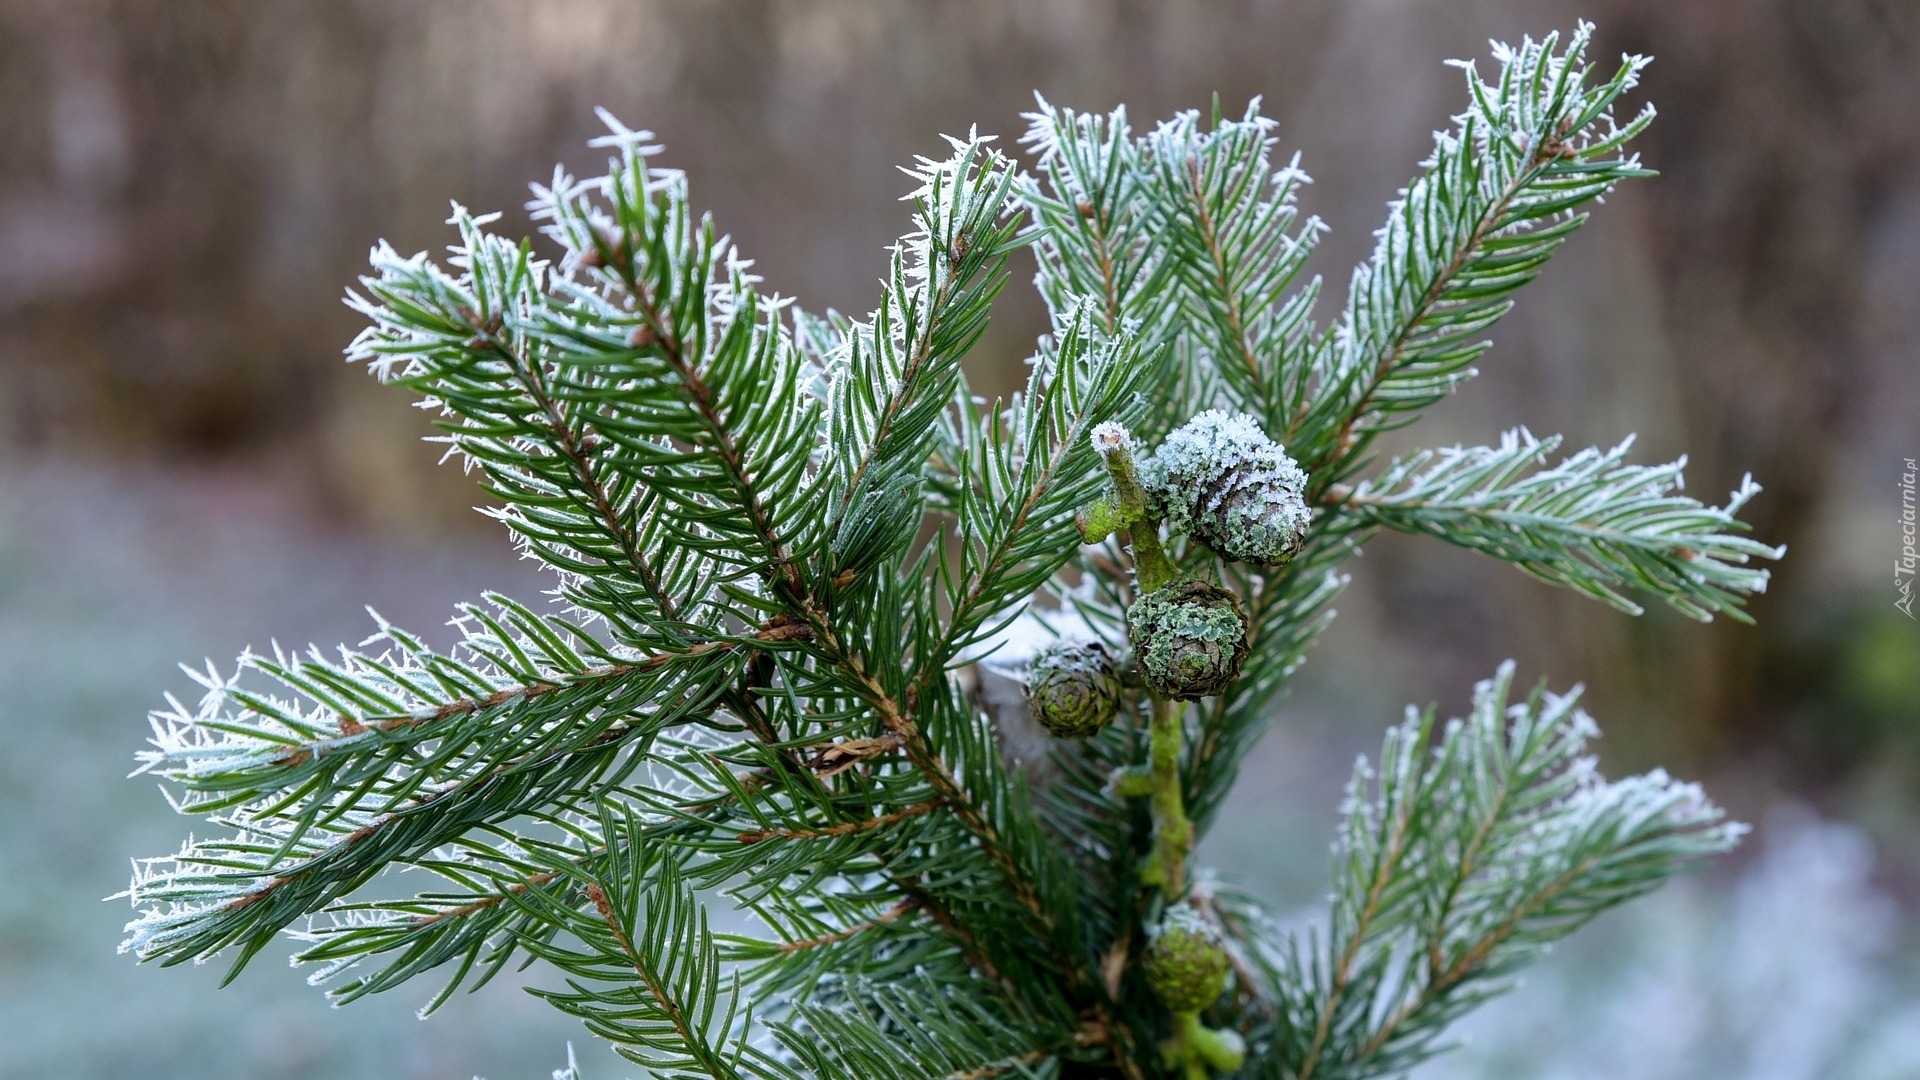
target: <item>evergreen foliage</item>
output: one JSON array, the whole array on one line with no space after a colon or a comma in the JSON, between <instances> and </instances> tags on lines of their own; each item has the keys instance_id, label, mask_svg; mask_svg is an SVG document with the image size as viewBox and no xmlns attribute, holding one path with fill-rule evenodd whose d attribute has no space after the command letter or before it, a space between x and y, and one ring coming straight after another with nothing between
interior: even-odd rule
<instances>
[{"instance_id":1,"label":"evergreen foliage","mask_svg":"<svg viewBox=\"0 0 1920 1080\"><path fill-rule=\"evenodd\" d=\"M1381 526L1459 543L1634 612L1634 591L1701 618L1732 613L1767 580L1748 560L1778 557L1731 516L1753 485L1718 510L1679 495L1679 466L1628 465L1624 445L1541 468L1554 443L1515 433L1494 448L1422 451L1368 476L1371 443L1467 378L1492 325L1599 196L1644 171L1624 147L1653 114L1613 119L1644 60L1592 79L1587 29L1495 51L1492 79L1465 65L1470 103L1396 202L1333 327L1312 323L1318 281L1297 282L1321 226L1295 206L1305 174L1273 162L1272 120L1185 114L1137 136L1126 117L1036 107L1026 169L975 135L912 167L911 222L866 319L812 315L767 291L643 133L610 123L608 173L534 188L543 245L493 233L494 218L453 211L458 240L444 262L379 246L352 306L370 321L349 354L438 409L450 454L478 472L521 549L557 575L553 611L492 595L459 611L450 653L386 623L359 649L243 655L232 672L196 671L204 696L160 710L141 767L217 831L137 870L127 951L165 965L231 955L231 976L282 931L342 1003L431 975L429 1009L519 963L552 970L536 992L661 1078L1273 1077L1306 1080L1397 1075L1434 1051L1448 1022L1497 991L1545 944L1738 838L1696 790L1657 773L1609 784L1581 753L1594 727L1568 696L1538 692L1509 707L1510 666L1480 688L1464 721L1413 712L1355 777L1335 851L1331 920L1296 934L1185 866L1345 582L1335 568ZM970 667L1016 618L1074 620L1121 658L1137 598L1215 593L1239 674L1196 705L1130 674L1116 721L1055 749L1056 769L1029 777L970 690ZM1164 525L1132 462L1198 413L1217 408L1241 418L1287 481L1211 476L1219 490L1255 490L1234 512L1288 514L1260 562L1237 563ZM1020 247L1030 245L1053 320L1023 392L989 406L970 394L961 366ZM1233 961L1225 996L1172 1014L1148 983L1148 929L1172 920L1220 937ZM361 888L397 867L433 882L402 897ZM711 927L711 903L745 917Z\"/></svg>"}]
</instances>

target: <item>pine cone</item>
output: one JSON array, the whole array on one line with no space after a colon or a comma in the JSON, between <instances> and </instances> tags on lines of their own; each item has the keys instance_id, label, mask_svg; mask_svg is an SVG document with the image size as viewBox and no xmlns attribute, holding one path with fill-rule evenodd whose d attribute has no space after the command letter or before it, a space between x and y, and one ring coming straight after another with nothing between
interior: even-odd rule
<instances>
[{"instance_id":1,"label":"pine cone","mask_svg":"<svg viewBox=\"0 0 1920 1080\"><path fill-rule=\"evenodd\" d=\"M1285 564L1299 551L1312 517L1305 501L1306 475L1280 445L1270 440L1251 416L1215 410L1204 411L1168 436L1156 452L1141 465L1141 476L1158 513L1175 533L1187 532L1230 560L1266 565Z\"/></svg>"},{"instance_id":2,"label":"pine cone","mask_svg":"<svg viewBox=\"0 0 1920 1080\"><path fill-rule=\"evenodd\" d=\"M1189 906L1181 905L1169 910L1152 932L1145 956L1145 970L1150 987L1170 1011L1192 1013L1204 1009L1218 1000L1227 987L1231 961L1218 931Z\"/></svg>"},{"instance_id":3,"label":"pine cone","mask_svg":"<svg viewBox=\"0 0 1920 1080\"><path fill-rule=\"evenodd\" d=\"M1073 739L1090 737L1104 728L1118 712L1123 690L1118 670L1102 644L1095 641L1079 642L1059 640L1041 649L1029 661L1027 688L1031 715L1056 737Z\"/></svg>"},{"instance_id":4,"label":"pine cone","mask_svg":"<svg viewBox=\"0 0 1920 1080\"><path fill-rule=\"evenodd\" d=\"M1127 612L1129 635L1145 680L1154 691L1177 700L1195 700L1222 692L1238 674L1250 648L1246 638L1246 623L1235 594L1204 582L1188 580L1163 587L1137 599Z\"/></svg>"}]
</instances>

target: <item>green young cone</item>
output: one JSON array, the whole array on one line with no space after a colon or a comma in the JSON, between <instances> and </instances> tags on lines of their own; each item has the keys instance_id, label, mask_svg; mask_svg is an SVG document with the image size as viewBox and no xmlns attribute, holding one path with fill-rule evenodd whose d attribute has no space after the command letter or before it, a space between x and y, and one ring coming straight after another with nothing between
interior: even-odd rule
<instances>
[{"instance_id":1,"label":"green young cone","mask_svg":"<svg viewBox=\"0 0 1920 1080\"><path fill-rule=\"evenodd\" d=\"M1120 674L1101 642L1059 641L1053 643L1037 652L1029 662L1027 688L1030 711L1035 720L1056 737L1066 739L1088 738L1103 729L1118 712L1123 690Z\"/></svg>"},{"instance_id":2,"label":"green young cone","mask_svg":"<svg viewBox=\"0 0 1920 1080\"><path fill-rule=\"evenodd\" d=\"M1231 961L1217 929L1206 922L1190 907L1183 905L1170 909L1154 929L1145 956L1145 969L1150 987L1171 1012L1177 1013L1197 1013L1217 1001L1226 989Z\"/></svg>"},{"instance_id":3,"label":"green young cone","mask_svg":"<svg viewBox=\"0 0 1920 1080\"><path fill-rule=\"evenodd\" d=\"M1177 582L1138 598L1127 612L1129 636L1147 684L1159 694L1177 700L1195 700L1222 692L1238 674L1250 648L1246 634L1246 623L1235 594L1202 581Z\"/></svg>"}]
</instances>

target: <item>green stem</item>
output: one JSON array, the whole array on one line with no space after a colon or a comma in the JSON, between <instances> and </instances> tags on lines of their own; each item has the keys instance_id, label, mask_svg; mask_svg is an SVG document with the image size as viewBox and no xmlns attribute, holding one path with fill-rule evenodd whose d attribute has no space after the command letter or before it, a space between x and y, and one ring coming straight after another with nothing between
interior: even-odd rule
<instances>
[{"instance_id":1,"label":"green stem","mask_svg":"<svg viewBox=\"0 0 1920 1080\"><path fill-rule=\"evenodd\" d=\"M1150 514L1147 496L1133 459L1131 435L1115 424L1103 426L1094 432L1094 445L1103 457L1113 484L1118 523L1125 531L1125 542L1131 554L1139 590L1142 594L1156 590L1173 581L1178 575L1177 568L1161 544L1158 533L1159 522Z\"/></svg>"},{"instance_id":2,"label":"green stem","mask_svg":"<svg viewBox=\"0 0 1920 1080\"><path fill-rule=\"evenodd\" d=\"M1209 1080L1210 1068L1224 1074L1232 1074L1245 1063L1245 1042L1237 1032L1207 1028L1202 1022L1198 1011L1172 1013L1173 1033L1162 1045L1164 1062L1170 1068L1179 1067L1185 1080Z\"/></svg>"},{"instance_id":3,"label":"green stem","mask_svg":"<svg viewBox=\"0 0 1920 1080\"><path fill-rule=\"evenodd\" d=\"M1186 887L1186 861L1193 837L1193 828L1185 810L1179 774L1183 732L1184 703L1153 695L1149 759L1147 775L1154 829L1153 851L1142 873L1143 884L1157 885L1168 903L1178 898ZM1131 436L1116 423L1095 429L1093 443L1104 459L1113 485L1112 503L1103 511L1112 523L1124 529L1124 541L1132 559L1138 591L1143 594L1158 590L1178 578L1178 569L1159 541L1159 523L1153 516L1133 457Z\"/></svg>"},{"instance_id":4,"label":"green stem","mask_svg":"<svg viewBox=\"0 0 1920 1080\"><path fill-rule=\"evenodd\" d=\"M1113 794L1121 798L1149 797L1153 791L1151 778L1147 768L1140 766L1125 766L1116 769L1109 777L1109 787Z\"/></svg>"},{"instance_id":5,"label":"green stem","mask_svg":"<svg viewBox=\"0 0 1920 1080\"><path fill-rule=\"evenodd\" d=\"M1193 827L1185 811L1180 778L1180 764L1184 703L1154 696L1150 728L1149 773L1151 784L1151 810L1154 828L1154 845L1149 868L1143 879L1150 884L1158 884L1166 902L1171 903L1184 892L1186 884L1186 859L1192 843Z\"/></svg>"},{"instance_id":6,"label":"green stem","mask_svg":"<svg viewBox=\"0 0 1920 1080\"><path fill-rule=\"evenodd\" d=\"M1115 791L1123 796L1148 794L1154 831L1152 850L1141 871L1142 885L1158 887L1165 903L1172 904L1186 891L1188 859L1195 831L1185 810L1180 775L1185 703L1155 694L1151 699L1148 766L1119 769L1112 780ZM1090 542L1119 530L1133 565L1138 593L1143 595L1165 587L1180 578L1179 569L1160 542L1158 521L1153 515L1132 454L1132 437L1122 426L1111 422L1094 429L1092 442L1105 460L1114 491L1081 516L1081 530ZM1173 1012L1173 1036L1162 1044L1167 1069L1178 1069L1184 1080L1209 1080L1214 1071L1227 1075L1237 1071L1245 1061L1245 1043L1236 1031L1207 1029L1196 1010Z\"/></svg>"}]
</instances>

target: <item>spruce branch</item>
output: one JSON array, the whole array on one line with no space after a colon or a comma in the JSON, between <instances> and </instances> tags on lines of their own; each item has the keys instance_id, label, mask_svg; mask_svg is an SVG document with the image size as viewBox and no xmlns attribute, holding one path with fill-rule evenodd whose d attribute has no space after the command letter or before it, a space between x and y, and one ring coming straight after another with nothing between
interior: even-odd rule
<instances>
[{"instance_id":1,"label":"spruce branch","mask_svg":"<svg viewBox=\"0 0 1920 1080\"><path fill-rule=\"evenodd\" d=\"M954 447L960 483L951 510L960 556L957 567L949 564L943 547L939 578L944 592L946 630L921 663L922 682L940 676L955 656L983 639L1074 557L1076 550L1075 513L1096 497L1107 475L1089 437L1098 425L1136 417L1158 366L1143 356L1135 339L1123 333L1099 344L1094 326L1097 313L1089 301L1068 314L1052 343L1035 359L1025 393L982 413L968 401L957 402L949 441Z\"/></svg>"},{"instance_id":2,"label":"spruce branch","mask_svg":"<svg viewBox=\"0 0 1920 1080\"><path fill-rule=\"evenodd\" d=\"M296 963L316 965L308 981L327 987L328 998L342 1004L398 987L414 977L451 965L451 973L420 1010L423 1015L441 1007L463 984L474 990L486 984L520 953L520 942L558 932L558 927L542 919L523 899L532 890L565 896L576 907L586 896L578 881L606 871L611 855L598 831L566 817L549 815L539 819L565 839L555 843L503 828L479 831L412 865L446 880L448 890L424 889L414 896L388 900L361 900L335 905L321 912L296 936L305 945L295 956ZM546 868L562 859L576 865L564 871ZM368 970L375 957L386 957L377 970ZM537 860L528 851L543 847L548 850Z\"/></svg>"},{"instance_id":3,"label":"spruce branch","mask_svg":"<svg viewBox=\"0 0 1920 1080\"><path fill-rule=\"evenodd\" d=\"M914 211L869 317L812 316L765 290L643 133L610 120L604 176L556 175L528 204L553 257L456 206L457 242L442 262L381 247L351 304L370 320L348 353L439 410L451 453L481 472L518 544L558 574L558 618L495 597L461 608L451 652L391 626L340 656L247 653L232 677L208 669L197 707L169 700L142 761L176 802L225 832L136 870L127 949L168 964L234 949L237 969L284 929L340 1002L442 972L430 1009L516 960L547 963L566 981L540 993L659 1076L716 1078L1093 1076L1341 1078L1399 1073L1433 1051L1445 1023L1501 988L1539 948L1737 836L1694 791L1659 774L1605 784L1582 754L1591 722L1544 690L1508 708L1509 668L1479 690L1471 716L1442 730L1420 713L1390 734L1379 777L1362 766L1345 809L1330 926L1293 939L1190 858L1345 582L1338 565L1380 527L1433 534L1628 608L1635 589L1697 616L1737 609L1779 551L1737 535L1748 483L1721 509L1678 496L1679 466L1629 466L1622 447L1546 463L1555 443L1516 432L1498 447L1418 453L1358 480L1371 440L1464 379L1482 333L1578 222L1577 206L1642 170L1621 149L1651 113L1617 126L1609 113L1643 61L1589 86L1584 25L1572 38L1496 48L1497 78L1468 77L1472 104L1399 201L1334 330L1307 325L1318 281L1295 285L1321 226L1299 214L1299 163L1276 164L1271 120L1185 114L1136 136L1123 109L1097 116L1038 104L1023 142L1037 158L1028 175L975 134L910 168ZM961 365L1020 244L1032 244L1052 321L1023 392L990 406L971 397ZM1059 742L1047 765L1025 760L969 665L1044 626L1069 635L1026 664L1032 705ZM374 874L397 867L433 879L410 894L361 893ZM737 933L712 934L702 904L721 895L751 921Z\"/></svg>"},{"instance_id":4,"label":"spruce branch","mask_svg":"<svg viewBox=\"0 0 1920 1080\"><path fill-rule=\"evenodd\" d=\"M608 650L503 598L492 598L493 611L470 606L461 624L469 659L430 652L416 637L384 623L380 637L393 651L376 656L345 649L337 663L320 656L244 656L235 676L200 675L207 692L194 710L178 704L154 717L154 749L142 754L142 766L178 786L182 811L206 814L237 831L228 837L191 842L175 857L150 861L128 892L145 914L129 926L128 950L169 963L206 957L234 943L243 946L234 972L282 927L344 896L389 862L415 860L483 824L498 823L619 784L639 760L626 749L675 725L704 720L737 671L744 648L789 643L788 631L710 641L681 652L608 664ZM242 683L249 673L261 673L299 696L287 698Z\"/></svg>"},{"instance_id":5,"label":"spruce branch","mask_svg":"<svg viewBox=\"0 0 1920 1080\"><path fill-rule=\"evenodd\" d=\"M1224 389L1237 407L1253 412L1265 425L1281 431L1289 408L1297 408L1308 316L1319 294L1318 280L1287 296L1324 226L1317 217L1296 226L1298 189L1309 180L1295 159L1277 170L1271 163L1274 121L1260 115L1256 99L1239 121L1222 120L1216 107L1211 127L1203 132L1198 112L1188 111L1161 125L1147 138L1141 154L1159 193L1160 249L1175 271L1178 293L1200 347L1213 356Z\"/></svg>"},{"instance_id":6,"label":"spruce branch","mask_svg":"<svg viewBox=\"0 0 1920 1080\"><path fill-rule=\"evenodd\" d=\"M1472 63L1462 63L1472 103L1453 132L1440 133L1422 172L1391 205L1372 258L1354 271L1344 316L1313 348L1314 362L1301 370L1309 388L1296 393L1298 409L1283 439L1322 490L1352 473L1375 434L1403 423L1474 373L1470 366L1488 347L1480 336L1512 306L1512 293L1537 276L1543 263L1586 218L1577 208L1604 195L1623 179L1649 174L1622 148L1653 120L1651 106L1619 125L1612 114L1616 100L1635 85L1647 58L1627 56L1611 78L1594 86L1587 83L1592 26L1583 22L1561 50L1558 34L1494 49L1500 71L1493 82L1482 81Z\"/></svg>"},{"instance_id":7,"label":"spruce branch","mask_svg":"<svg viewBox=\"0 0 1920 1080\"><path fill-rule=\"evenodd\" d=\"M561 376L560 364L579 353L576 342L555 332L556 304L545 291L547 267L519 246L483 231L487 222L456 206L452 220L463 238L452 258L454 275L419 255L404 259L383 244L371 256L377 274L363 279L365 295L349 294L350 304L373 324L357 338L348 355L368 362L383 381L410 387L448 416L452 446L485 474L489 489L507 505L496 513L533 553L569 577L577 601L640 634L671 642L686 640L679 623L702 564L693 551L664 545L670 525L653 496L626 476L611 475L586 449L602 438L588 405ZM662 458L657 442L676 432L671 417L656 413L641 433L641 445ZM627 348L603 328L601 348Z\"/></svg>"},{"instance_id":8,"label":"spruce branch","mask_svg":"<svg viewBox=\"0 0 1920 1080\"><path fill-rule=\"evenodd\" d=\"M763 300L747 267L707 219L692 219L683 173L650 167L649 133L629 131L602 111L613 133L595 143L619 150L605 177L579 183L558 172L551 187L537 187L529 210L567 251L567 261L585 280L563 282L584 335L600 324L628 328L624 345L651 363L627 372L620 356L605 358L604 374L631 381L639 374L664 389L676 389L674 408L690 421L677 437L702 452L683 456L681 464L689 473L669 493L681 524L697 524L706 549L729 553L741 566L794 592L804 588L796 558L818 541L819 490L805 457L792 450L815 435L821 407L809 390L810 365L795 339L804 336L816 349L835 337L829 326L796 313L792 332L777 319L782 302ZM616 421L629 437L644 432L631 426L616 407Z\"/></svg>"},{"instance_id":9,"label":"spruce branch","mask_svg":"<svg viewBox=\"0 0 1920 1080\"><path fill-rule=\"evenodd\" d=\"M1152 381L1153 390L1129 425L1139 432L1157 435L1181 421L1214 381L1210 364L1193 355L1193 335L1186 327L1181 304L1166 302L1179 265L1162 252L1163 202L1144 154L1144 140L1134 135L1124 105L1103 116L1059 108L1036 96L1036 110L1025 115L1030 127L1020 141L1035 155L1032 171L1022 175L1015 192L1029 219L1023 235L1032 242L1038 268L1034 283L1057 323L1088 303L1095 309L1097 333L1105 337L1130 335L1163 369Z\"/></svg>"},{"instance_id":10,"label":"spruce branch","mask_svg":"<svg viewBox=\"0 0 1920 1080\"><path fill-rule=\"evenodd\" d=\"M950 397L958 358L980 333L1012 229L1002 223L1011 170L976 141L955 141L955 156L945 161L923 160L914 170L917 229L897 250L885 300L870 323L847 326L825 372L827 467L810 484L828 503L797 516L836 522L821 578L836 582L873 568L910 539L916 514L903 511L929 449L930 416ZM771 472L796 478L787 496L798 490L807 456L788 449L781 469L743 467L747 453L726 434L735 420L719 407L726 399L708 388L706 373L727 357L694 301L699 293L688 274L669 272L712 236L685 228L680 174L646 169L644 135L615 132L623 156L608 181L585 187L557 183L536 205L536 215L553 219L550 230L639 312L643 344L662 353L692 399L732 493L729 504L749 507L752 532L759 540L757 570L776 590L776 599L809 629L841 685L868 706L1001 867L1013 867L992 823L972 804L950 768L928 746L898 691L873 674L863 653L826 617L768 521L765 506L785 507L755 490L750 478ZM778 351L779 333L763 333L762 368L785 378L786 390L769 398L743 395L758 413L811 416L809 408L784 409L800 381L798 365ZM612 232L580 195L596 187L613 206ZM729 385L757 387L769 380L746 369L726 372ZM727 288L713 293L737 306L747 296L737 272ZM768 432L766 446L790 448L796 440L784 429ZM716 353L716 361L694 363L688 337ZM713 264L717 257L700 253L693 265Z\"/></svg>"},{"instance_id":11,"label":"spruce branch","mask_svg":"<svg viewBox=\"0 0 1920 1080\"><path fill-rule=\"evenodd\" d=\"M1507 432L1498 446L1422 451L1391 463L1381 474L1334 498L1356 523L1423 534L1494 555L1546 581L1575 589L1636 616L1643 609L1622 595L1622 589L1640 590L1699 620L1721 613L1751 622L1739 605L1746 595L1764 591L1769 572L1744 565L1754 559L1779 559L1784 550L1738 535L1747 528L1733 514L1760 489L1749 476L1718 509L1679 494L1685 459L1651 467L1625 463L1632 437L1609 450L1586 448L1544 469L1560 438L1538 439L1523 429Z\"/></svg>"},{"instance_id":12,"label":"spruce branch","mask_svg":"<svg viewBox=\"0 0 1920 1080\"><path fill-rule=\"evenodd\" d=\"M1377 769L1363 761L1355 770L1336 852L1332 922L1322 931L1292 939L1271 965L1267 992L1281 1004L1282 1016L1273 1026L1266 1074L1308 1080L1401 1073L1432 1053L1444 1024L1508 986L1518 966L1604 909L1652 889L1702 858L1729 849L1743 833L1697 790L1657 772L1610 783L1599 777L1584 747L1597 730L1571 695L1536 690L1523 702L1508 705L1513 665L1476 687L1471 715L1438 728L1431 712L1415 712L1389 733Z\"/></svg>"},{"instance_id":13,"label":"spruce branch","mask_svg":"<svg viewBox=\"0 0 1920 1080\"><path fill-rule=\"evenodd\" d=\"M1148 179L1123 105L1104 116L1055 107L1036 94L1036 110L1024 115L1030 126L1021 141L1034 155L1033 172L1022 175L1017 193L1034 220L1029 227L1039 268L1035 284L1057 319L1085 303L1092 304L1102 333L1116 336L1131 322L1143 340L1157 343L1171 327L1176 309L1156 302L1176 264L1158 256L1154 233L1154 201L1143 191Z\"/></svg>"},{"instance_id":14,"label":"spruce branch","mask_svg":"<svg viewBox=\"0 0 1920 1080\"><path fill-rule=\"evenodd\" d=\"M564 973L568 989L533 991L561 1010L581 1018L594 1033L610 1041L621 1054L661 1076L739 1080L742 1056L750 1051L741 1034L748 1018L740 1011L738 978L725 979L704 909L673 863L637 841L642 825L631 813L619 818L603 808L601 830L622 854L605 871L581 882L591 904L553 903L549 893L525 892L519 900L541 912L547 922L563 928L575 944L562 945L545 932L522 943L527 950ZM552 868L565 873L565 863Z\"/></svg>"},{"instance_id":15,"label":"spruce branch","mask_svg":"<svg viewBox=\"0 0 1920 1080\"><path fill-rule=\"evenodd\" d=\"M908 173L920 183L912 195L918 228L897 247L883 302L869 323L852 326L830 372L824 439L831 450L822 483L833 494L830 580L877 570L883 561L901 554L917 527L921 471L932 452L941 412L954 397L959 378L958 359L981 333L1007 251L1017 242L1007 211L1014 169L977 138L952 141L955 153L943 162L924 159ZM909 763L928 780L955 818L974 836L1039 929L1053 924L995 817L933 746L906 700L908 687L870 665L893 651L882 636L863 636L860 650L810 601L797 614L813 628L819 653L900 745ZM1029 485L1035 500L1047 495L1044 478Z\"/></svg>"},{"instance_id":16,"label":"spruce branch","mask_svg":"<svg viewBox=\"0 0 1920 1080\"><path fill-rule=\"evenodd\" d=\"M907 172L920 184L909 197L915 202L917 229L895 251L883 301L869 323L854 326L831 372L825 438L831 450L825 475L835 525L833 574L863 571L904 550L918 524L922 470L931 454L943 410L953 400L960 376L959 360L985 329L988 307L1003 283L1001 267L1016 242L1017 225L1007 215L1015 170L977 138L952 141L956 153L945 161L922 160Z\"/></svg>"},{"instance_id":17,"label":"spruce branch","mask_svg":"<svg viewBox=\"0 0 1920 1080\"><path fill-rule=\"evenodd\" d=\"M1026 1023L969 993L969 987L937 984L922 976L912 976L885 986L864 983L851 990L847 1007L829 1010L801 1005L793 1021L775 1024L776 1034L810 1076L825 1080L991 1080L1000 1076L1045 1080L1060 1075L1050 1045Z\"/></svg>"}]
</instances>

